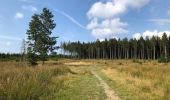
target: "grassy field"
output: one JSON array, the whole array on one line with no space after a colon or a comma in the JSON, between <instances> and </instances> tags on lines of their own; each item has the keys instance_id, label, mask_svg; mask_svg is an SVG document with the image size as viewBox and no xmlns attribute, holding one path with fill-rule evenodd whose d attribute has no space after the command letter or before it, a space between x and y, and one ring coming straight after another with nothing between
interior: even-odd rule
<instances>
[{"instance_id":1,"label":"grassy field","mask_svg":"<svg viewBox=\"0 0 170 100\"><path fill-rule=\"evenodd\" d=\"M111 89L115 91L122 100L169 100L170 96L170 64L157 63L157 61L132 60L75 60L63 59L65 60L53 61L49 61L43 66L40 65L33 68L33 67L20 66L20 64L16 62L0 62L0 100L28 100L33 99L31 100L43 99L48 100L46 99L53 100L105 100L107 97L102 86L101 86L99 81L91 72L93 69L111 88Z\"/></svg>"},{"instance_id":2,"label":"grassy field","mask_svg":"<svg viewBox=\"0 0 170 100\"><path fill-rule=\"evenodd\" d=\"M105 66L98 71L100 74L108 83L118 94L123 100L166 100L170 100L170 64L165 64L157 63L157 61L141 61L123 60L120 60L116 61L107 61Z\"/></svg>"},{"instance_id":3,"label":"grassy field","mask_svg":"<svg viewBox=\"0 0 170 100\"><path fill-rule=\"evenodd\" d=\"M18 63L14 62L0 62L0 100L26 100L49 99L54 99L55 95L65 86L65 78L61 78L61 76L71 73L72 73L70 69L64 66L60 67L57 66L52 63L51 64L47 64L44 66L38 66L34 68L32 67L21 66L19 67Z\"/></svg>"}]
</instances>

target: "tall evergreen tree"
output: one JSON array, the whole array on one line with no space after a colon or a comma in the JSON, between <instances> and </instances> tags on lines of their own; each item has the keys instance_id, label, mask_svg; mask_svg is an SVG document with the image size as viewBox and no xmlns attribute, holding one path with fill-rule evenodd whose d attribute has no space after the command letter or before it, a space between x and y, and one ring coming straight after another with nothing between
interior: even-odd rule
<instances>
[{"instance_id":1,"label":"tall evergreen tree","mask_svg":"<svg viewBox=\"0 0 170 100\"><path fill-rule=\"evenodd\" d=\"M162 40L164 52L163 54L165 59L167 59L167 52L168 42L168 38L166 33L164 33L162 37Z\"/></svg>"},{"instance_id":2,"label":"tall evergreen tree","mask_svg":"<svg viewBox=\"0 0 170 100\"><path fill-rule=\"evenodd\" d=\"M153 58L155 61L156 57L156 40L155 36L153 36L150 41L151 41L151 43L153 50Z\"/></svg>"},{"instance_id":3,"label":"tall evergreen tree","mask_svg":"<svg viewBox=\"0 0 170 100\"><path fill-rule=\"evenodd\" d=\"M49 52L51 52L55 49L54 45L56 44L56 38L58 37L51 37L52 31L55 28L56 24L54 23L53 16L52 12L51 12L46 8L44 8L42 13L41 14L37 14L33 15L32 19L29 25L29 28L27 32L28 38L28 57L29 62L31 65L35 65L37 60L36 61L37 57L42 61L42 65L43 64L45 63L43 62L47 60L47 56Z\"/></svg>"}]
</instances>

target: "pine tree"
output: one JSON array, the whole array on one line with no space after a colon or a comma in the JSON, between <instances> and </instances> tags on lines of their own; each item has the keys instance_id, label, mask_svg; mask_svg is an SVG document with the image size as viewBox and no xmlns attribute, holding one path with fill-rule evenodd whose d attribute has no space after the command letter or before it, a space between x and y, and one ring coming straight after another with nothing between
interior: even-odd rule
<instances>
[{"instance_id":1,"label":"pine tree","mask_svg":"<svg viewBox=\"0 0 170 100\"><path fill-rule=\"evenodd\" d=\"M55 28L56 24L54 23L53 16L52 12L51 12L46 8L44 8L42 13L38 15L39 14L35 14L32 18L31 23L30 21L28 32L27 30L28 40L28 58L29 62L31 65L35 65L37 60L36 61L37 57L42 61L42 65L43 64L45 63L43 62L47 60L48 53L53 51L55 49L54 45L56 44L56 38L58 37L51 37L52 31Z\"/></svg>"},{"instance_id":2,"label":"pine tree","mask_svg":"<svg viewBox=\"0 0 170 100\"><path fill-rule=\"evenodd\" d=\"M164 48L164 54L163 54L165 59L167 59L167 52L168 42L168 38L166 33L164 33L162 37L162 40Z\"/></svg>"},{"instance_id":3,"label":"pine tree","mask_svg":"<svg viewBox=\"0 0 170 100\"><path fill-rule=\"evenodd\" d=\"M156 39L154 35L151 39L151 43L153 50L153 58L155 61L156 57Z\"/></svg>"}]
</instances>

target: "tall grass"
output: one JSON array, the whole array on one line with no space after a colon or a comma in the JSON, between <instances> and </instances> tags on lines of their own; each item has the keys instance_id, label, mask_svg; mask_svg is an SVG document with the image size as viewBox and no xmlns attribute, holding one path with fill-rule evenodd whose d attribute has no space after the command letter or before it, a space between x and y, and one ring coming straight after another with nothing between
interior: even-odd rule
<instances>
[{"instance_id":1,"label":"tall grass","mask_svg":"<svg viewBox=\"0 0 170 100\"><path fill-rule=\"evenodd\" d=\"M170 100L170 65L169 63L165 64L161 63L157 63L157 61L143 61L141 60L136 63L136 60L135 62L133 61L122 60L120 61L114 62L110 62L109 67L106 67L103 71L107 76L113 80L120 86L124 87L125 90L123 91L129 91L129 92L134 94L138 100ZM122 62L122 65L119 65L119 62ZM140 62L142 63L137 63Z\"/></svg>"},{"instance_id":2,"label":"tall grass","mask_svg":"<svg viewBox=\"0 0 170 100\"><path fill-rule=\"evenodd\" d=\"M56 79L58 76L66 74L72 72L67 67L63 67L49 66L48 65L44 66L39 66L34 68L28 67L18 67L16 62L0 62L0 100L32 100L45 99L45 100L49 99L53 99L58 92L64 87L64 80L60 79Z\"/></svg>"}]
</instances>

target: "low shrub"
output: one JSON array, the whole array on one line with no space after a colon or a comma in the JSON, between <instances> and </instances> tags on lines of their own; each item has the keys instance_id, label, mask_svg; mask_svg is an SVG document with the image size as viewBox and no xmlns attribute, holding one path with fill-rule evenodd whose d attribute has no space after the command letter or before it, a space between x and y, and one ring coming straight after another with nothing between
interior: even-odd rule
<instances>
[{"instance_id":1,"label":"low shrub","mask_svg":"<svg viewBox=\"0 0 170 100\"><path fill-rule=\"evenodd\" d=\"M166 58L163 56L161 56L158 60L159 63L166 63L170 62L170 58Z\"/></svg>"}]
</instances>

